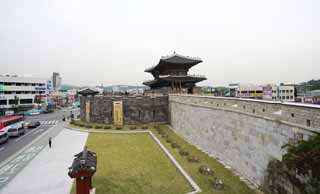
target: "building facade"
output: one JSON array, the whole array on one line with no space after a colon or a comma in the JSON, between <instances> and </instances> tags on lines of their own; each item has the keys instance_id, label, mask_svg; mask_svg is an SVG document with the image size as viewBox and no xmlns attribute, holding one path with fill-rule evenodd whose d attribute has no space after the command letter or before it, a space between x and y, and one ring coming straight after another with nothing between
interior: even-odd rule
<instances>
[{"instance_id":1,"label":"building facade","mask_svg":"<svg viewBox=\"0 0 320 194\"><path fill-rule=\"evenodd\" d=\"M46 79L27 77L10 76L0 76L0 111L2 114L7 110L19 107L19 108L23 109L27 109L32 108L35 104L46 103L47 101L47 97L50 91L51 83L50 79Z\"/></svg>"},{"instance_id":2,"label":"building facade","mask_svg":"<svg viewBox=\"0 0 320 194\"><path fill-rule=\"evenodd\" d=\"M59 73L55 72L53 72L52 77L52 82L53 90L56 91L60 89L61 87L62 79Z\"/></svg>"},{"instance_id":3,"label":"building facade","mask_svg":"<svg viewBox=\"0 0 320 194\"><path fill-rule=\"evenodd\" d=\"M259 86L261 85L247 84L246 85L240 84L229 84L230 96L233 97L243 98L254 99L273 100L274 101L283 101L294 102L296 98L296 92L295 85L277 85L271 84L265 85Z\"/></svg>"},{"instance_id":4,"label":"building facade","mask_svg":"<svg viewBox=\"0 0 320 194\"><path fill-rule=\"evenodd\" d=\"M151 73L154 78L155 79L143 82L143 84L150 87L152 93L158 93L164 94L173 93L188 93L190 94L200 92L200 88L196 88L196 83L207 79L205 76L195 75L188 74L190 68L202 62L201 58L196 58L187 56L183 56L176 53L172 54L174 55L166 56L162 57L157 65L152 67L145 70L145 72Z\"/></svg>"}]
</instances>

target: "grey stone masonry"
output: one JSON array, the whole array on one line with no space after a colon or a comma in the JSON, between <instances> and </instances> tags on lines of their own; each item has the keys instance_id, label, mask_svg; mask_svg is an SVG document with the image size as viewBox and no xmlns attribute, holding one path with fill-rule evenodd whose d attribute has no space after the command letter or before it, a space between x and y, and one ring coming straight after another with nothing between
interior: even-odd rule
<instances>
[{"instance_id":1,"label":"grey stone masonry","mask_svg":"<svg viewBox=\"0 0 320 194\"><path fill-rule=\"evenodd\" d=\"M96 123L107 124L113 124L113 101L123 101L123 114L124 124L134 124L157 123L168 123L168 96L155 96L157 97L145 96L130 97L122 96L106 96L98 95L93 97L91 96L81 96L80 101L81 116L81 120L86 121L86 111L90 111L90 122ZM86 110L86 104L90 103L89 110Z\"/></svg>"},{"instance_id":2,"label":"grey stone masonry","mask_svg":"<svg viewBox=\"0 0 320 194\"><path fill-rule=\"evenodd\" d=\"M307 139L315 133L319 132L320 108L316 106L294 104L275 102L229 98L208 97L189 95L169 95L169 121L175 131L190 143L207 152L208 154L220 159L226 164L234 169L257 186L262 184L268 163L272 159L276 159L281 160L283 155L286 151L280 147L288 142L300 139Z\"/></svg>"}]
</instances>

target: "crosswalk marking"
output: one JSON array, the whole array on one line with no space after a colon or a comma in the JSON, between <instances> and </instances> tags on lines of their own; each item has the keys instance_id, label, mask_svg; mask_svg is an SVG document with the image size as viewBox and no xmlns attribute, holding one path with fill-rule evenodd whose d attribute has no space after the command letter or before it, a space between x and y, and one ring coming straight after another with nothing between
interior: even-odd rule
<instances>
[{"instance_id":1,"label":"crosswalk marking","mask_svg":"<svg viewBox=\"0 0 320 194\"><path fill-rule=\"evenodd\" d=\"M48 120L50 121L46 120L48 121L40 121L41 125L53 125L58 124L59 121L57 120Z\"/></svg>"}]
</instances>

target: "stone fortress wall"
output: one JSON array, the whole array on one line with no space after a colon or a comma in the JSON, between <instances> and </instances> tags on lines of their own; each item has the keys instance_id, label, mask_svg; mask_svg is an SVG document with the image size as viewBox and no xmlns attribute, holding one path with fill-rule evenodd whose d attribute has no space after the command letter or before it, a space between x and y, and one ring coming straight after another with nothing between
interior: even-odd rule
<instances>
[{"instance_id":1,"label":"stone fortress wall","mask_svg":"<svg viewBox=\"0 0 320 194\"><path fill-rule=\"evenodd\" d=\"M169 122L174 130L190 143L196 146L210 155L218 159L238 172L244 177L259 186L263 183L266 169L268 164L271 159L276 159L281 160L282 156L286 151L280 148L285 144L301 139L307 139L315 133L320 132L320 107L309 105L302 105L291 103L286 103L256 100L250 100L233 98L211 97L188 95L169 95Z\"/></svg>"},{"instance_id":2,"label":"stone fortress wall","mask_svg":"<svg viewBox=\"0 0 320 194\"><path fill-rule=\"evenodd\" d=\"M109 124L113 124L113 101L122 101L123 105L123 118L124 124L134 124L157 123L168 123L168 96L158 96L154 97L148 96L139 96L135 97L127 96L107 96L97 95L93 97L91 96L81 96L80 101L81 112L80 114L81 120L86 121L86 115L90 117L89 121L94 123Z\"/></svg>"}]
</instances>

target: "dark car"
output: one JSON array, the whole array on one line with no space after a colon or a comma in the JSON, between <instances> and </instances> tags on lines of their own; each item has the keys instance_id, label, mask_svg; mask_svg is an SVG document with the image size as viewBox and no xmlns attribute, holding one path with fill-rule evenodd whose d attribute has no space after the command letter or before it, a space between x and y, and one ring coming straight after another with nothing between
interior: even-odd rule
<instances>
[{"instance_id":1,"label":"dark car","mask_svg":"<svg viewBox=\"0 0 320 194\"><path fill-rule=\"evenodd\" d=\"M39 126L40 126L40 122L38 121L34 121L30 122L27 126L29 128L35 128Z\"/></svg>"},{"instance_id":2,"label":"dark car","mask_svg":"<svg viewBox=\"0 0 320 194\"><path fill-rule=\"evenodd\" d=\"M43 113L48 114L49 113L53 113L55 111L52 109L46 109L48 110L44 110Z\"/></svg>"}]
</instances>

